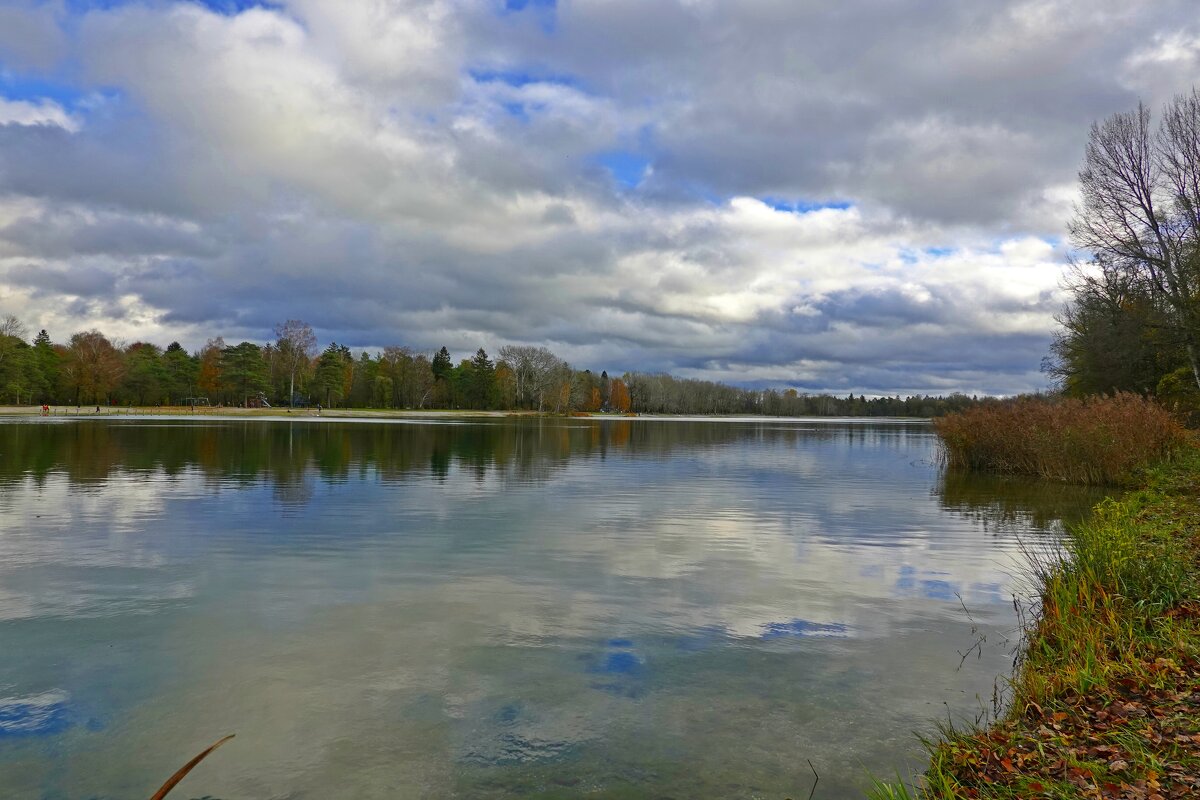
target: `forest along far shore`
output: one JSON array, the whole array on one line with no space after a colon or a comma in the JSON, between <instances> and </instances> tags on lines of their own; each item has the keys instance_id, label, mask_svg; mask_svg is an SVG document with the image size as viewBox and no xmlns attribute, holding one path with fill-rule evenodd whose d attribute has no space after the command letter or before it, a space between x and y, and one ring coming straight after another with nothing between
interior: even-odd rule
<instances>
[{"instance_id":1,"label":"forest along far shore","mask_svg":"<svg viewBox=\"0 0 1200 800\"><path fill-rule=\"evenodd\" d=\"M276 339L263 345L247 341L231 346L218 336L191 354L176 341L164 348L144 340L121 346L96 329L74 333L65 344L55 343L44 329L30 339L25 324L11 315L0 322L0 400L14 408L50 406L64 411L102 408L271 408L372 409L390 411L528 411L561 414L580 412L792 416L936 417L989 400L964 394L892 396L809 394L793 388L751 388L635 371L612 376L605 370L577 369L545 347L506 345L494 361L484 348L455 364L446 346L431 355L400 346L357 354L333 341L318 353L316 336L309 324L292 319L275 327Z\"/></svg>"}]
</instances>

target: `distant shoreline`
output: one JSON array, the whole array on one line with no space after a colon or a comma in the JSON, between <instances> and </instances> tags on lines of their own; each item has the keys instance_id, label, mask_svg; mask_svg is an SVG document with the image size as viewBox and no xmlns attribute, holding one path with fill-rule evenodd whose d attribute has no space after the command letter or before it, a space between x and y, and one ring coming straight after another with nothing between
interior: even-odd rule
<instances>
[{"instance_id":1,"label":"distant shoreline","mask_svg":"<svg viewBox=\"0 0 1200 800\"><path fill-rule=\"evenodd\" d=\"M315 408L250 408L199 406L194 410L187 406L120 407L104 406L86 405L72 406L53 405L48 419L151 419L155 418L258 419L273 421L320 419L359 421L384 420L419 420L537 418L614 421L626 420L771 421L777 422L796 421L814 422L829 421L855 421L888 423L903 422L920 423L930 421L925 417L885 417L817 416L789 417L760 415L634 414L577 412L569 414L520 410L456 410L348 409L323 409L318 413ZM0 405L0 417L42 417L40 406L22 406Z\"/></svg>"},{"instance_id":2,"label":"distant shoreline","mask_svg":"<svg viewBox=\"0 0 1200 800\"><path fill-rule=\"evenodd\" d=\"M314 408L251 408L204 406L191 407L187 406L100 406L83 404L79 406L52 405L50 416L58 418L174 417L221 418L346 418L350 419L397 418L477 417L501 418L508 417L549 416L535 411L446 410L360 409L323 409L319 412ZM0 406L0 416L41 416L41 406Z\"/></svg>"}]
</instances>

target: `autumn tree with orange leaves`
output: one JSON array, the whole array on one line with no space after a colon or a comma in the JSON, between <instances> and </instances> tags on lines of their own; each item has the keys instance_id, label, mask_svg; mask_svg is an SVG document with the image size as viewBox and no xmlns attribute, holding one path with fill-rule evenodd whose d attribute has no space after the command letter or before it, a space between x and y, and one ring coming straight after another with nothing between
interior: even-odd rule
<instances>
[{"instance_id":1,"label":"autumn tree with orange leaves","mask_svg":"<svg viewBox=\"0 0 1200 800\"><path fill-rule=\"evenodd\" d=\"M617 378L612 380L609 396L609 402L610 408L614 411L622 413L628 413L631 408L631 400L628 388L622 379Z\"/></svg>"}]
</instances>

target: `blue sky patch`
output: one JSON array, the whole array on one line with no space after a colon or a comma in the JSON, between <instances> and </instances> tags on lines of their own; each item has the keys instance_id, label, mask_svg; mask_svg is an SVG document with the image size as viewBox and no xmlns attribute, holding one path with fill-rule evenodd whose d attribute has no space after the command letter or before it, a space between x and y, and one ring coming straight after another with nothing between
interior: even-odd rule
<instances>
[{"instance_id":1,"label":"blue sky patch","mask_svg":"<svg viewBox=\"0 0 1200 800\"><path fill-rule=\"evenodd\" d=\"M66 5L69 12L76 13L82 13L93 10L104 10L132 4L136 0L67 0Z\"/></svg>"},{"instance_id":2,"label":"blue sky patch","mask_svg":"<svg viewBox=\"0 0 1200 800\"><path fill-rule=\"evenodd\" d=\"M509 11L522 11L526 9L548 9L552 10L556 8L557 0L505 0L504 5L505 9Z\"/></svg>"},{"instance_id":3,"label":"blue sky patch","mask_svg":"<svg viewBox=\"0 0 1200 800\"><path fill-rule=\"evenodd\" d=\"M46 79L19 75L5 71L0 71L0 96L11 101L23 101L35 103L44 100L50 100L67 109L71 108L88 93L65 81Z\"/></svg>"},{"instance_id":4,"label":"blue sky patch","mask_svg":"<svg viewBox=\"0 0 1200 800\"><path fill-rule=\"evenodd\" d=\"M500 105L508 115L524 122L529 121L529 115L526 104L518 102L505 102Z\"/></svg>"},{"instance_id":5,"label":"blue sky patch","mask_svg":"<svg viewBox=\"0 0 1200 800\"><path fill-rule=\"evenodd\" d=\"M822 210L846 210L854 206L852 202L839 200L817 201L799 199L793 200L786 200L770 197L764 197L761 201L775 210L793 213L804 214Z\"/></svg>"},{"instance_id":6,"label":"blue sky patch","mask_svg":"<svg viewBox=\"0 0 1200 800\"><path fill-rule=\"evenodd\" d=\"M647 170L651 163L649 158L629 151L612 151L597 156L596 161L610 173L616 182L628 188L635 188L644 180Z\"/></svg>"},{"instance_id":7,"label":"blue sky patch","mask_svg":"<svg viewBox=\"0 0 1200 800\"><path fill-rule=\"evenodd\" d=\"M271 10L282 10L282 5L275 2L264 2L260 0L198 0L199 4L214 12L229 16L233 16L254 8L263 8Z\"/></svg>"},{"instance_id":8,"label":"blue sky patch","mask_svg":"<svg viewBox=\"0 0 1200 800\"><path fill-rule=\"evenodd\" d=\"M500 14L510 14L531 13L535 15L543 32L547 34L552 34L556 27L557 0L505 0Z\"/></svg>"},{"instance_id":9,"label":"blue sky patch","mask_svg":"<svg viewBox=\"0 0 1200 800\"><path fill-rule=\"evenodd\" d=\"M541 73L532 70L472 68L468 70L468 75L475 81L479 83L499 82L517 88L535 84L552 84L579 88L581 83L575 78L568 75Z\"/></svg>"},{"instance_id":10,"label":"blue sky patch","mask_svg":"<svg viewBox=\"0 0 1200 800\"><path fill-rule=\"evenodd\" d=\"M231 16L253 8L264 8L274 10L282 10L282 5L278 2L270 2L266 0L187 0L187 2L201 6L219 14ZM67 7L70 12L77 13L83 13L94 10L104 10L127 5L142 4L141 0L67 0Z\"/></svg>"}]
</instances>

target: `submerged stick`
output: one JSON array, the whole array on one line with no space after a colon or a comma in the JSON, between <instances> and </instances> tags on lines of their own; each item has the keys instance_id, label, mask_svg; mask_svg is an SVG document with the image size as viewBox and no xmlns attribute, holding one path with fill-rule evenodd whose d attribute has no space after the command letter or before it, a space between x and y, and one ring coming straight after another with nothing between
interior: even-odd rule
<instances>
[{"instance_id":1,"label":"submerged stick","mask_svg":"<svg viewBox=\"0 0 1200 800\"><path fill-rule=\"evenodd\" d=\"M233 733L219 740L197 755L170 777L149 800L161 800L195 767L205 758L219 747L234 737Z\"/></svg>"}]
</instances>

